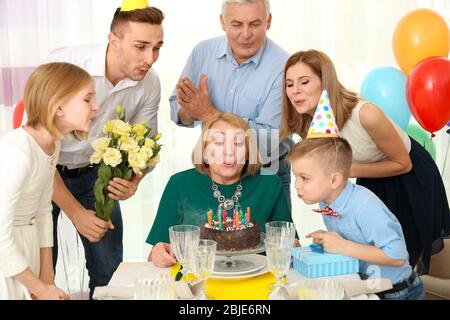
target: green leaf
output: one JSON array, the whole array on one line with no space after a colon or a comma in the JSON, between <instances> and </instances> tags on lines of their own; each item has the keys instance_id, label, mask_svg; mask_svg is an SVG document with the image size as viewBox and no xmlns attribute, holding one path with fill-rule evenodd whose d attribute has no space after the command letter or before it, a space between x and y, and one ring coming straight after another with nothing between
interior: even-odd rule
<instances>
[{"instance_id":1,"label":"green leaf","mask_svg":"<svg viewBox=\"0 0 450 320\"><path fill-rule=\"evenodd\" d=\"M99 179L97 179L94 186L94 193L96 201L99 205L103 206L105 203L105 197L103 191L105 184Z\"/></svg>"},{"instance_id":2,"label":"green leaf","mask_svg":"<svg viewBox=\"0 0 450 320\"><path fill-rule=\"evenodd\" d=\"M111 213L115 205L116 201L108 197L107 196L106 203L104 210L104 220L107 221L110 219Z\"/></svg>"},{"instance_id":3,"label":"green leaf","mask_svg":"<svg viewBox=\"0 0 450 320\"><path fill-rule=\"evenodd\" d=\"M99 168L98 173L98 177L105 185L110 180L112 175L111 168L112 167L105 165L107 164L102 163Z\"/></svg>"},{"instance_id":4,"label":"green leaf","mask_svg":"<svg viewBox=\"0 0 450 320\"><path fill-rule=\"evenodd\" d=\"M104 213L102 208L104 208L96 201L94 205L95 207L97 217L98 217L103 220L104 220Z\"/></svg>"},{"instance_id":5,"label":"green leaf","mask_svg":"<svg viewBox=\"0 0 450 320\"><path fill-rule=\"evenodd\" d=\"M118 178L122 178L123 174L122 170L118 167L116 167L113 169L112 176L113 178L118 177Z\"/></svg>"},{"instance_id":6,"label":"green leaf","mask_svg":"<svg viewBox=\"0 0 450 320\"><path fill-rule=\"evenodd\" d=\"M127 180L127 181L131 180L131 179L133 175L133 171L130 167L125 173L123 177L123 179Z\"/></svg>"},{"instance_id":7,"label":"green leaf","mask_svg":"<svg viewBox=\"0 0 450 320\"><path fill-rule=\"evenodd\" d=\"M151 128L144 134L144 138L146 138L151 134L152 128Z\"/></svg>"}]
</instances>

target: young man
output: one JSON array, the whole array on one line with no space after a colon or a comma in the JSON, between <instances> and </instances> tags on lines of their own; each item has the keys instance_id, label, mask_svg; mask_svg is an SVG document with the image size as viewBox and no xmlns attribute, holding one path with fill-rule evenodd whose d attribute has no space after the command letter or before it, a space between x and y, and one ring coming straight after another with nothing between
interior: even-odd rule
<instances>
[{"instance_id":1,"label":"young man","mask_svg":"<svg viewBox=\"0 0 450 320\"><path fill-rule=\"evenodd\" d=\"M95 287L107 285L118 265L123 259L123 234L121 213L119 203L113 210L110 223L95 217L93 188L97 173L96 167L90 166L89 159L92 152L91 141L104 135L102 131L105 122L116 118L115 108L119 103L125 109L127 122L134 123L144 120L149 122L153 134L157 134L157 115L161 93L159 77L151 68L158 58L160 49L163 44L163 13L155 7L148 7L145 1L137 1L141 6L135 7L136 1L124 1L122 8L118 8L114 15L107 44L103 45L83 45L54 52L47 61L63 61L75 64L87 70L94 78L98 103L100 108L87 140L78 140L70 138L63 142L56 176L53 196L54 238L54 264L56 264L58 250L57 243L57 221L61 208L72 221L81 236L85 251L86 263L90 279L89 285L91 298ZM137 176L130 181L116 178L109 184L110 197L115 200L125 200L134 195L142 178Z\"/></svg>"}]
</instances>

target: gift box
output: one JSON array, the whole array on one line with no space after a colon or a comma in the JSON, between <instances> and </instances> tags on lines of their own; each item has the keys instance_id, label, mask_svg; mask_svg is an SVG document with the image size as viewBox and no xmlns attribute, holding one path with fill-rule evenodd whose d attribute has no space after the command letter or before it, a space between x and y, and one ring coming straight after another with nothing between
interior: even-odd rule
<instances>
[{"instance_id":1,"label":"gift box","mask_svg":"<svg viewBox=\"0 0 450 320\"><path fill-rule=\"evenodd\" d=\"M342 255L322 252L315 247L313 248L307 247L292 248L293 264L294 270L298 272L307 278L314 278L332 276L356 273L359 271L359 260L354 258Z\"/></svg>"}]
</instances>

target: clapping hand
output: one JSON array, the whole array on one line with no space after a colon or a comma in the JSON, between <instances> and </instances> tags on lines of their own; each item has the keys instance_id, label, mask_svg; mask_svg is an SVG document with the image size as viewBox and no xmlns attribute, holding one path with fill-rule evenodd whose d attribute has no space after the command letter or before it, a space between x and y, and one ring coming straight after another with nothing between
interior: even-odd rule
<instances>
[{"instance_id":1,"label":"clapping hand","mask_svg":"<svg viewBox=\"0 0 450 320\"><path fill-rule=\"evenodd\" d=\"M207 78L205 75L201 75L199 85L197 88L190 79L186 77L181 78L178 83L176 87L178 95L177 101L186 112L195 119L205 122L213 115L219 111L214 108L212 104L209 96L207 82Z\"/></svg>"}]
</instances>

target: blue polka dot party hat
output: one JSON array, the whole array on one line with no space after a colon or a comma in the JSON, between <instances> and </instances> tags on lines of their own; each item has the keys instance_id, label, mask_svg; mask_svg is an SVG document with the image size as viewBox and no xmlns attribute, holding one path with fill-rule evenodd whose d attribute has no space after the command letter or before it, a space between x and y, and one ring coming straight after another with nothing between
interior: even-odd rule
<instances>
[{"instance_id":1,"label":"blue polka dot party hat","mask_svg":"<svg viewBox=\"0 0 450 320\"><path fill-rule=\"evenodd\" d=\"M124 0L121 7L121 11L123 12L128 11L132 11L134 10L147 8L149 6L147 0Z\"/></svg>"},{"instance_id":2,"label":"blue polka dot party hat","mask_svg":"<svg viewBox=\"0 0 450 320\"><path fill-rule=\"evenodd\" d=\"M316 138L339 137L339 131L331 105L327 91L324 89L321 96L308 132L307 139Z\"/></svg>"}]
</instances>

